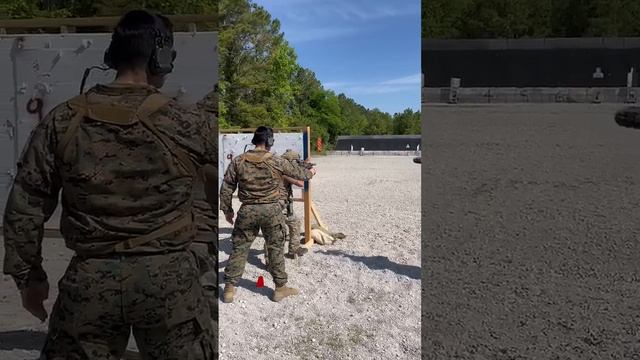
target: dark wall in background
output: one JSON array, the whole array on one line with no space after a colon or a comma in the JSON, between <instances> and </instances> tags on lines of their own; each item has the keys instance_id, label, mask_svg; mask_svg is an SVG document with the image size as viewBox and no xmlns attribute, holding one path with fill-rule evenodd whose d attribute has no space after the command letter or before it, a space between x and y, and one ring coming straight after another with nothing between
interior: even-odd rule
<instances>
[{"instance_id":1,"label":"dark wall in background","mask_svg":"<svg viewBox=\"0 0 640 360\"><path fill-rule=\"evenodd\" d=\"M340 151L350 151L352 145L354 151L358 151L364 147L366 151L416 151L417 146L421 144L421 136L401 135L391 135L387 136L339 136L337 139L335 150ZM409 149L407 149L407 145L409 145Z\"/></svg>"},{"instance_id":2,"label":"dark wall in background","mask_svg":"<svg viewBox=\"0 0 640 360\"><path fill-rule=\"evenodd\" d=\"M634 39L573 39L547 41L541 40L472 40L435 40L423 42L422 67L425 87L449 87L451 77L461 78L461 87L623 87L627 85L627 73L634 66L634 86L637 86L637 73L640 69L640 42ZM605 76L601 79L593 79L596 67L600 67Z\"/></svg>"}]
</instances>

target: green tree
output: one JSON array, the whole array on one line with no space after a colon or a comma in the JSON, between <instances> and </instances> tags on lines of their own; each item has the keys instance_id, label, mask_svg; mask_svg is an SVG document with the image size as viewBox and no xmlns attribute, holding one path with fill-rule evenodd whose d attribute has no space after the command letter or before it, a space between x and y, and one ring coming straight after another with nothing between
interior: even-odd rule
<instances>
[{"instance_id":1,"label":"green tree","mask_svg":"<svg viewBox=\"0 0 640 360\"><path fill-rule=\"evenodd\" d=\"M128 11L141 8L159 12L166 15L189 14L216 14L218 10L218 0L3 0L0 6L0 18L26 18L49 17L82 17L105 16L119 16Z\"/></svg>"},{"instance_id":2,"label":"green tree","mask_svg":"<svg viewBox=\"0 0 640 360\"><path fill-rule=\"evenodd\" d=\"M220 83L225 91L221 93L221 100L224 104L221 115L227 123L243 127L254 126L258 124L272 124L274 117L269 110L277 109L277 103L271 95L282 90L274 88L274 82L286 76L289 66L287 61L281 62L284 57L277 55L290 55L283 47L283 37L280 33L279 22L273 21L268 13L262 8L248 1L222 0L220 4L219 22L220 26L219 46L220 68ZM282 70L280 74L274 75L274 69Z\"/></svg>"},{"instance_id":3,"label":"green tree","mask_svg":"<svg viewBox=\"0 0 640 360\"><path fill-rule=\"evenodd\" d=\"M511 38L534 37L590 37L613 36L640 36L640 24L637 20L640 15L640 2L633 0L422 0L422 38Z\"/></svg>"},{"instance_id":4,"label":"green tree","mask_svg":"<svg viewBox=\"0 0 640 360\"><path fill-rule=\"evenodd\" d=\"M419 112L415 112L411 109L405 109L402 113L398 113L394 114L393 119L393 133L401 135L416 135L421 133L420 126L421 125Z\"/></svg>"},{"instance_id":5,"label":"green tree","mask_svg":"<svg viewBox=\"0 0 640 360\"><path fill-rule=\"evenodd\" d=\"M393 133L393 124L391 116L387 113L383 112L376 108L368 112L367 111L368 122L368 126L365 130L365 135L385 135Z\"/></svg>"}]
</instances>

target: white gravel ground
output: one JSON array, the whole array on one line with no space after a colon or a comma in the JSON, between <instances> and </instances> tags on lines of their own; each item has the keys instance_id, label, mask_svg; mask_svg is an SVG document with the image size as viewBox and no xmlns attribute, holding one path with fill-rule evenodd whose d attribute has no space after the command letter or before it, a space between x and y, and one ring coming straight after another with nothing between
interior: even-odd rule
<instances>
[{"instance_id":1,"label":"white gravel ground","mask_svg":"<svg viewBox=\"0 0 640 360\"><path fill-rule=\"evenodd\" d=\"M412 157L401 156L389 157L329 156L313 159L318 165L318 175L312 181L312 195L323 220L332 231L345 233L348 238L329 246L316 245L297 263L289 259L286 263L290 286L299 287L301 294L276 303L270 300L274 285L264 266L263 239L259 238L254 242L247 266L233 304L220 304L220 359L420 359L420 165L412 163ZM221 221L220 283L222 287L224 267L231 249L230 225ZM262 274L265 279L265 288L256 289L256 280ZM301 212L303 207L299 203L296 211Z\"/></svg>"}]
</instances>

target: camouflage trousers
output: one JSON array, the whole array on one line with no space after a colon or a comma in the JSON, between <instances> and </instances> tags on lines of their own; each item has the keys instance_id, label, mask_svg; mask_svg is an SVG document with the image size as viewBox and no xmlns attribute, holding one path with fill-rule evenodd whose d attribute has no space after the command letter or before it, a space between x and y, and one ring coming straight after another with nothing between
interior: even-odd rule
<instances>
[{"instance_id":1,"label":"camouflage trousers","mask_svg":"<svg viewBox=\"0 0 640 360\"><path fill-rule=\"evenodd\" d=\"M218 343L218 286L217 249L213 242L209 241L205 242L196 240L190 245L190 249L196 257L199 269L200 277L200 283L202 287L204 296L209 306L209 311L211 315L212 323L212 328L214 332L214 349L217 355ZM217 234L211 234L215 239L217 242Z\"/></svg>"},{"instance_id":2,"label":"camouflage trousers","mask_svg":"<svg viewBox=\"0 0 640 360\"><path fill-rule=\"evenodd\" d=\"M74 257L59 284L59 294L51 315L48 335L43 351L43 359L51 360L92 359L107 360L120 359L125 351L132 331L143 359L207 360L214 359L213 329L210 321L211 317L198 280L200 276L196 259L190 251L180 251L167 254L85 259Z\"/></svg>"},{"instance_id":3,"label":"camouflage trousers","mask_svg":"<svg viewBox=\"0 0 640 360\"><path fill-rule=\"evenodd\" d=\"M287 211L286 204L281 203L281 207L283 208L282 212L284 219L285 229L288 230L284 241L289 243L288 248L288 253L295 253L300 247L300 238L299 238L301 231L301 219L297 217L295 212L292 212L291 216L289 216ZM268 246L265 240L265 253L268 259Z\"/></svg>"},{"instance_id":4,"label":"camouflage trousers","mask_svg":"<svg viewBox=\"0 0 640 360\"><path fill-rule=\"evenodd\" d=\"M225 270L225 283L235 285L242 276L251 246L261 229L268 249L269 271L277 287L287 284L287 274L285 268L284 256L283 252L286 233L281 205L277 203L271 204L243 205L238 212L232 234L232 252Z\"/></svg>"},{"instance_id":5,"label":"camouflage trousers","mask_svg":"<svg viewBox=\"0 0 640 360\"><path fill-rule=\"evenodd\" d=\"M296 216L295 212L292 212L291 216L287 216L286 205L282 214L285 216L285 223L288 229L287 241L289 241L288 252L292 253L296 252L300 247L301 220L300 218Z\"/></svg>"}]
</instances>

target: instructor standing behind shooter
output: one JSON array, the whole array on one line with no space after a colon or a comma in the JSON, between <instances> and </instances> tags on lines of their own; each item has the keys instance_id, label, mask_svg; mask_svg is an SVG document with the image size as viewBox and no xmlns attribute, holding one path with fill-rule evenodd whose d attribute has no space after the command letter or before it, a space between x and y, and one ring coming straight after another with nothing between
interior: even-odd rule
<instances>
[{"instance_id":1,"label":"instructor standing behind shooter","mask_svg":"<svg viewBox=\"0 0 640 360\"><path fill-rule=\"evenodd\" d=\"M224 302L228 303L232 302L235 294L235 285L242 276L251 245L261 229L268 247L269 269L276 286L273 298L276 303L288 296L299 294L297 289L286 286L287 278L284 259L285 221L279 201L281 197L280 189L284 176L306 181L311 179L316 173L315 169L309 170L276 156L269 152L274 143L273 129L262 126L255 131L252 141L256 148L233 159L226 172L220 194L220 209L229 223L234 225L232 235L233 248L225 272ZM234 212L232 206L232 195L238 187L239 197L242 204L234 224Z\"/></svg>"},{"instance_id":2,"label":"instructor standing behind shooter","mask_svg":"<svg viewBox=\"0 0 640 360\"><path fill-rule=\"evenodd\" d=\"M66 244L75 254L59 284L59 294L52 312L43 357L49 360L84 359L120 359L125 351L132 331L144 359L213 359L214 347L211 317L198 280L199 270L194 255L187 249L197 233L193 215L193 188L197 172L204 166L217 164L217 136L211 123L198 111L180 105L159 93L167 75L172 71L174 58L172 25L167 18L142 11L131 11L117 25L104 62L118 71L115 82L108 85L98 85L86 93L56 107L34 130L22 156L5 212L4 225L5 252L4 272L13 276L22 295L23 306L42 321L48 316L42 302L48 297L49 285L42 264L42 245L44 224L56 209L60 189L62 193L61 231Z\"/></svg>"}]
</instances>

